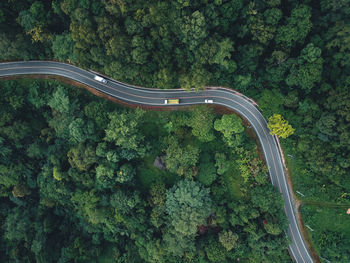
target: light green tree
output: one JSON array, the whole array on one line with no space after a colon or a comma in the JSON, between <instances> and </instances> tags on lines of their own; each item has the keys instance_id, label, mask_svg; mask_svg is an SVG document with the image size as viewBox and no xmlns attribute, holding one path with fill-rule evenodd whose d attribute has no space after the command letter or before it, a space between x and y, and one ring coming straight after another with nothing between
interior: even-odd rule
<instances>
[{"instance_id":1,"label":"light green tree","mask_svg":"<svg viewBox=\"0 0 350 263\"><path fill-rule=\"evenodd\" d=\"M282 233L282 231L278 224L272 222L268 222L264 224L264 229L265 227L266 232L272 235L278 235Z\"/></svg>"},{"instance_id":2,"label":"light green tree","mask_svg":"<svg viewBox=\"0 0 350 263\"><path fill-rule=\"evenodd\" d=\"M240 118L233 114L229 115L223 115L221 119L215 121L214 124L214 129L221 132L223 135L225 140L229 146L236 146L240 144L242 139L242 138L240 134L244 131L244 128L242 124L242 120Z\"/></svg>"},{"instance_id":3,"label":"light green tree","mask_svg":"<svg viewBox=\"0 0 350 263\"><path fill-rule=\"evenodd\" d=\"M277 135L277 136L282 138L286 138L294 133L295 129L279 114L273 114L269 119L268 125L267 125L270 130L270 134L273 135Z\"/></svg>"},{"instance_id":4,"label":"light green tree","mask_svg":"<svg viewBox=\"0 0 350 263\"><path fill-rule=\"evenodd\" d=\"M231 230L225 231L226 230L219 232L219 240L223 247L225 247L227 251L228 251L232 250L235 246L238 239L238 235L234 234Z\"/></svg>"}]
</instances>

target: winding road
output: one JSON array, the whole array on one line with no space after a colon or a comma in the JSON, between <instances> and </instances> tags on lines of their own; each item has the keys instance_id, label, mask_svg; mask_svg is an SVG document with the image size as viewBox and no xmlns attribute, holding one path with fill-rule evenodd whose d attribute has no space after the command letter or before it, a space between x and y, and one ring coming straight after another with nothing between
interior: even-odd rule
<instances>
[{"instance_id":1,"label":"winding road","mask_svg":"<svg viewBox=\"0 0 350 263\"><path fill-rule=\"evenodd\" d=\"M107 84L94 80L94 73L82 69L68 64L56 62L44 61L26 61L22 62L10 62L0 63L0 77L20 75L31 75L36 74L55 75L65 77L87 85L97 90L123 101L139 105L174 107L174 105L164 105L164 99L180 98L180 104L176 106L203 104L205 99L212 99L216 105L221 105L230 108L248 120L255 131L259 139L269 171L272 184L279 189L284 199L284 209L289 221L287 234L291 242L289 246L289 249L295 261L299 263L306 263L313 262L299 228L297 221L293 197L285 176L281 155L275 137L269 134L266 121L260 112L251 100L232 90L221 88L208 88L202 91L197 92L193 91L189 92L180 89L174 90L165 90L136 87L122 83L109 79Z\"/></svg>"}]
</instances>

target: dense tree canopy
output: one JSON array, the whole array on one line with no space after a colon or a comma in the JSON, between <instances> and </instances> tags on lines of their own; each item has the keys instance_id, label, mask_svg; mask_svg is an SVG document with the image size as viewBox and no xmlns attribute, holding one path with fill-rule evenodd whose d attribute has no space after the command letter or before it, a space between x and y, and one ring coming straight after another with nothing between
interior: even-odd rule
<instances>
[{"instance_id":1,"label":"dense tree canopy","mask_svg":"<svg viewBox=\"0 0 350 263\"><path fill-rule=\"evenodd\" d=\"M1 81L0 89L3 95L11 91L12 97L2 96L0 100L1 119L0 128L0 240L0 261L20 262L156 262L163 263L184 261L205 262L230 262L239 258L245 253L250 258L259 258L264 251L269 251L262 257L266 262L288 260L287 241L283 231L286 226L282 208L283 202L281 196L267 181L255 179L258 175L266 179L266 171L261 162L255 161L250 173L249 160L258 159L255 144L242 130L241 120L234 115L218 116L210 107L204 110L208 115L202 115L199 109L176 112L151 112L123 108L77 89L68 87L53 81ZM241 143L239 147L231 145L223 133L213 129L213 124L231 117L237 123ZM194 124L203 118L209 122L205 131L197 133ZM158 158L163 170L156 168L153 163ZM277 242L281 245L273 248L273 242ZM263 220L268 220L268 225L263 224ZM254 230L259 231L258 238Z\"/></svg>"},{"instance_id":2,"label":"dense tree canopy","mask_svg":"<svg viewBox=\"0 0 350 263\"><path fill-rule=\"evenodd\" d=\"M210 85L231 87L256 100L266 119L276 114L283 116L295 130L293 135L282 141L285 153L293 156L293 188L310 194L304 198L314 201L349 204L350 182L348 178L350 163L349 107L350 73L350 9L348 1L291 1L269 0L244 1L240 0L192 1L114 0L19 0L0 2L0 60L54 59L73 63L84 68L102 72L119 80L146 87L200 89ZM183 118L171 117L158 119L159 127L154 133L163 135L162 141L146 135L151 132L142 112L113 111L105 102L92 100L85 104L62 88L52 88L48 94L40 84L27 85L27 98L21 89L8 83L1 97L4 101L0 106L0 171L7 176L0 176L1 197L13 191L17 196L25 193L25 183L32 190L36 184L41 186L40 192L47 196L39 202L50 207L69 203L70 196L64 189L70 180L85 187L98 186L101 192L113 189L107 176L100 176L97 184L94 172L99 166L112 170L115 177L121 170L123 175L112 183L131 185L138 176L138 172L124 172L120 167L136 158L147 158L148 153L162 151L162 158L172 172L207 184L220 182L231 186L235 181L230 179L232 166L238 166L244 178L249 178L250 168L245 168L250 161L237 146L243 147L241 127L233 117L216 118L206 109L195 110ZM338 256L348 253L339 244L346 244L340 230L332 233L330 226L312 240L323 257L333 262L349 261ZM77 249L82 244L103 243L99 234L95 234L93 242L85 236L68 239L62 252L62 263L74 259L84 261L98 251ZM165 252L154 236L137 241L142 255L149 255L149 261L160 261ZM208 173L203 173L203 141L209 145L218 141L232 149L227 152L216 152L207 162L215 163L217 175L209 163ZM123 249L108 248L102 253L119 255L122 260L130 262L140 260L131 256L136 247L130 244ZM37 114L24 119L18 117L15 113L28 108L28 104L38 111L49 108L50 112L39 118ZM49 160L9 165L12 154L17 156L19 152L29 158ZM214 237L203 254L212 256L216 250L220 255L222 248L212 244L218 238ZM106 239L115 240L111 228L112 223L105 222ZM237 244L234 258L247 253L242 244ZM38 236L34 248L39 262L40 244ZM271 232L276 229L272 223L263 225ZM265 177L258 173L254 180L261 183ZM230 162L239 155L241 165ZM9 251L20 258L21 254L18 249ZM250 261L261 261L263 257L252 256ZM152 174L145 164L143 174ZM34 172L36 165L42 166L41 172ZM226 124L234 125L237 129L233 132ZM93 210L97 216L102 210L98 207ZM158 146L153 151L147 141ZM35 134L36 140L29 138L27 134ZM39 125L44 118L48 125ZM148 176L150 184L156 177ZM233 191L229 191L231 196L239 196ZM329 252L328 247L334 247L334 253ZM96 157L90 150L96 148ZM35 125L30 125L34 119L38 120ZM68 222L63 215L60 221ZM153 213L162 213L160 208ZM327 241L322 237L331 236ZM193 260L188 253L188 261ZM55 212L62 215L61 209Z\"/></svg>"}]
</instances>

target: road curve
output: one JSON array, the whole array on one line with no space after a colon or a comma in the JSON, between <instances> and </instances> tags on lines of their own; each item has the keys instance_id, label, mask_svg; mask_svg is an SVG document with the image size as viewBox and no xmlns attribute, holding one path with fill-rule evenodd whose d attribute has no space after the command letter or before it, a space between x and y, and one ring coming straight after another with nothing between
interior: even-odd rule
<instances>
[{"instance_id":1,"label":"road curve","mask_svg":"<svg viewBox=\"0 0 350 263\"><path fill-rule=\"evenodd\" d=\"M306 263L313 262L304 240L299 229L296 217L297 212L294 208L294 201L286 179L280 154L275 138L269 132L266 121L260 112L249 99L233 91L222 88L209 88L199 92L192 91L188 92L180 89L174 90L165 90L136 87L122 83L109 79L107 84L102 83L93 79L94 73L82 69L68 64L56 62L44 61L24 61L22 62L8 62L0 63L0 77L20 75L32 75L36 74L55 75L65 77L87 85L95 89L129 103L141 105L161 106L168 107L164 103L164 99L176 98L180 98L180 105L188 105L203 104L205 99L213 99L214 104L227 107L235 111L248 120L255 131L259 139L269 171L272 184L279 189L284 199L284 209L289 221L287 234L291 242L289 246L289 249L295 261L299 263Z\"/></svg>"}]
</instances>

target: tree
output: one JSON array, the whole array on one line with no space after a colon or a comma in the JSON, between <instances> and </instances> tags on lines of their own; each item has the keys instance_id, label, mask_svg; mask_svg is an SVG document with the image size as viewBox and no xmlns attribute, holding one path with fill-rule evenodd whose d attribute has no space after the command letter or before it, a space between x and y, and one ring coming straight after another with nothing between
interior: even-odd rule
<instances>
[{"instance_id":1,"label":"tree","mask_svg":"<svg viewBox=\"0 0 350 263\"><path fill-rule=\"evenodd\" d=\"M323 60L321 57L321 49L317 48L311 42L302 50L300 55L297 61L297 63L293 63L290 72L285 81L287 85L292 86L300 86L304 90L309 93L315 84L321 81L322 68L323 64Z\"/></svg>"},{"instance_id":2,"label":"tree","mask_svg":"<svg viewBox=\"0 0 350 263\"><path fill-rule=\"evenodd\" d=\"M166 166L168 170L181 176L192 177L194 174L193 167L197 164L199 156L200 150L197 146L190 144L184 145L180 142L174 137L168 137L168 147L166 150Z\"/></svg>"},{"instance_id":3,"label":"tree","mask_svg":"<svg viewBox=\"0 0 350 263\"><path fill-rule=\"evenodd\" d=\"M204 15L199 11L198 10L194 12L193 12L191 16L189 17L187 16L182 19L182 23L180 26L182 35L181 36L183 42L187 44L190 50L194 50L208 34L206 30L206 23Z\"/></svg>"},{"instance_id":4,"label":"tree","mask_svg":"<svg viewBox=\"0 0 350 263\"><path fill-rule=\"evenodd\" d=\"M208 142L214 140L215 136L213 132L213 121L215 117L215 116L211 108L205 107L197 107L192 111L190 119L188 121L188 126L192 127L192 134L197 137L200 141L204 142Z\"/></svg>"},{"instance_id":5,"label":"tree","mask_svg":"<svg viewBox=\"0 0 350 263\"><path fill-rule=\"evenodd\" d=\"M232 250L235 246L238 239L238 235L234 234L232 234L234 233L230 230L226 231L221 231L219 234L219 240L223 247L228 251Z\"/></svg>"},{"instance_id":6,"label":"tree","mask_svg":"<svg viewBox=\"0 0 350 263\"><path fill-rule=\"evenodd\" d=\"M277 214L283 207L283 203L284 203L281 195L272 185L268 184L262 186L260 186L253 189L251 193L252 199L252 203L256 206L261 209L261 211L270 213L271 214Z\"/></svg>"},{"instance_id":7,"label":"tree","mask_svg":"<svg viewBox=\"0 0 350 263\"><path fill-rule=\"evenodd\" d=\"M97 124L97 128L103 130L107 127L109 119L108 118L108 110L107 103L104 101L92 101L84 107L84 112L87 117L94 120Z\"/></svg>"},{"instance_id":8,"label":"tree","mask_svg":"<svg viewBox=\"0 0 350 263\"><path fill-rule=\"evenodd\" d=\"M123 183L131 181L134 177L136 173L135 169L133 167L130 163L127 163L122 165L117 173L117 176L116 181L120 183Z\"/></svg>"},{"instance_id":9,"label":"tree","mask_svg":"<svg viewBox=\"0 0 350 263\"><path fill-rule=\"evenodd\" d=\"M211 262L219 263L220 262L225 262L226 260L226 253L225 248L220 244L222 243L217 242L214 238L210 238L209 240L209 244L205 247L205 251L208 258Z\"/></svg>"},{"instance_id":10,"label":"tree","mask_svg":"<svg viewBox=\"0 0 350 263\"><path fill-rule=\"evenodd\" d=\"M66 90L62 86L58 86L53 95L51 99L48 103L49 106L54 109L63 114L67 114L68 113L70 108L70 104L69 97Z\"/></svg>"},{"instance_id":11,"label":"tree","mask_svg":"<svg viewBox=\"0 0 350 263\"><path fill-rule=\"evenodd\" d=\"M116 111L108 114L110 120L107 128L105 132L106 134L104 139L108 142L114 142L118 146L122 147L123 149L136 151L140 156L144 155L146 150L143 139L145 138L141 133L139 129L142 121L142 117L145 112L138 108L134 112L130 112L124 111L120 113Z\"/></svg>"},{"instance_id":12,"label":"tree","mask_svg":"<svg viewBox=\"0 0 350 263\"><path fill-rule=\"evenodd\" d=\"M186 179L178 182L178 183L166 192L166 211L169 216L169 225L181 236L195 236L197 232L197 226L206 224L205 221L212 211L212 202L209 196L209 189L205 188L199 183L191 180Z\"/></svg>"},{"instance_id":13,"label":"tree","mask_svg":"<svg viewBox=\"0 0 350 263\"><path fill-rule=\"evenodd\" d=\"M284 98L280 91L276 89L270 90L265 89L261 92L261 96L258 101L260 107L265 116L269 116L273 115L274 112L282 112L283 110L283 106L282 108Z\"/></svg>"},{"instance_id":14,"label":"tree","mask_svg":"<svg viewBox=\"0 0 350 263\"><path fill-rule=\"evenodd\" d=\"M111 188L115 185L116 181L116 177L114 169L115 169L115 165L112 163L105 163L103 164L99 164L96 168L96 184L98 188L102 189L107 188Z\"/></svg>"},{"instance_id":15,"label":"tree","mask_svg":"<svg viewBox=\"0 0 350 263\"><path fill-rule=\"evenodd\" d=\"M273 135L277 135L278 137L285 138L293 134L295 129L285 120L283 118L280 114L275 114L270 117L269 118L268 124L267 126L270 130L270 134Z\"/></svg>"},{"instance_id":16,"label":"tree","mask_svg":"<svg viewBox=\"0 0 350 263\"><path fill-rule=\"evenodd\" d=\"M32 215L29 213L32 212L28 209L23 209L20 207L16 207L12 209L12 210L6 218L4 222L4 236L6 240L11 241L17 241L24 240L28 242L30 242L30 233L33 232L33 224L31 224L31 219Z\"/></svg>"},{"instance_id":17,"label":"tree","mask_svg":"<svg viewBox=\"0 0 350 263\"><path fill-rule=\"evenodd\" d=\"M202 183L202 184L206 186L210 186L216 179L217 178L216 171L214 164L215 163L209 162L205 162L207 163L201 163L200 168L198 175L198 181Z\"/></svg>"},{"instance_id":18,"label":"tree","mask_svg":"<svg viewBox=\"0 0 350 263\"><path fill-rule=\"evenodd\" d=\"M10 155L12 152L11 148L6 145L5 144L5 139L1 137L0 138L0 160L7 160Z\"/></svg>"},{"instance_id":19,"label":"tree","mask_svg":"<svg viewBox=\"0 0 350 263\"><path fill-rule=\"evenodd\" d=\"M333 58L335 61L339 61L340 65L344 66L349 65L350 61L350 57L349 52L350 48L348 44L348 43L350 36L350 25L344 21L340 21L336 20L334 26L330 28L326 35L325 35L327 39L327 46L326 44L327 49L328 49L332 50Z\"/></svg>"},{"instance_id":20,"label":"tree","mask_svg":"<svg viewBox=\"0 0 350 263\"><path fill-rule=\"evenodd\" d=\"M234 50L234 42L228 38L223 39L220 43L214 35L206 41L201 44L198 50L195 54L196 58L201 64L218 65L232 74L236 70L237 66L235 62L231 58L231 54Z\"/></svg>"},{"instance_id":21,"label":"tree","mask_svg":"<svg viewBox=\"0 0 350 263\"><path fill-rule=\"evenodd\" d=\"M25 185L23 184L17 184L19 185L15 185L12 191L13 196L16 197L20 197L20 198L25 196L31 194L31 193L30 189Z\"/></svg>"},{"instance_id":22,"label":"tree","mask_svg":"<svg viewBox=\"0 0 350 263\"><path fill-rule=\"evenodd\" d=\"M275 38L276 43L284 45L286 47L291 47L298 43L302 43L309 32L312 26L312 24L310 20L311 16L311 8L306 5L300 5L295 8L291 11L291 16L286 19L287 24L278 28L276 37Z\"/></svg>"},{"instance_id":23,"label":"tree","mask_svg":"<svg viewBox=\"0 0 350 263\"><path fill-rule=\"evenodd\" d=\"M220 175L223 175L230 167L230 161L228 160L227 159L225 154L220 152L216 152L218 153L215 153L215 165L217 169L217 173Z\"/></svg>"},{"instance_id":24,"label":"tree","mask_svg":"<svg viewBox=\"0 0 350 263\"><path fill-rule=\"evenodd\" d=\"M60 35L56 35L55 39L52 42L52 48L55 58L56 58L61 61L65 61L68 60L73 63L77 60L76 56L74 53L74 41L73 41L71 33L65 32Z\"/></svg>"},{"instance_id":25,"label":"tree","mask_svg":"<svg viewBox=\"0 0 350 263\"><path fill-rule=\"evenodd\" d=\"M185 89L189 92L192 88L193 89L197 91L203 89L208 83L209 82L211 73L206 70L198 65L194 65L189 72L190 73L184 73L179 76L179 81L181 88Z\"/></svg>"},{"instance_id":26,"label":"tree","mask_svg":"<svg viewBox=\"0 0 350 263\"><path fill-rule=\"evenodd\" d=\"M173 229L169 229L163 236L163 240L168 254L176 256L177 258L182 257L183 257L185 253L194 252L196 248L195 247L195 240L193 236L188 236L180 235L177 231Z\"/></svg>"},{"instance_id":27,"label":"tree","mask_svg":"<svg viewBox=\"0 0 350 263\"><path fill-rule=\"evenodd\" d=\"M83 119L79 118L78 118L74 120L69 124L69 130L70 136L73 142L75 142L79 143L84 142L87 138L85 128L86 130L86 126Z\"/></svg>"},{"instance_id":28,"label":"tree","mask_svg":"<svg viewBox=\"0 0 350 263\"><path fill-rule=\"evenodd\" d=\"M263 44L266 44L273 38L276 28L269 23L266 23L263 18L262 14L258 13L256 9L255 8L254 2L251 2L248 7L249 8L247 12L249 16L248 23L251 33L253 37L253 40L257 40Z\"/></svg>"},{"instance_id":29,"label":"tree","mask_svg":"<svg viewBox=\"0 0 350 263\"><path fill-rule=\"evenodd\" d=\"M266 9L264 13L264 17L267 24L273 25L277 25L280 20L281 19L283 15L281 10L277 8L272 8L270 9Z\"/></svg>"},{"instance_id":30,"label":"tree","mask_svg":"<svg viewBox=\"0 0 350 263\"><path fill-rule=\"evenodd\" d=\"M239 145L241 142L242 138L240 134L244 131L244 127L242 125L242 121L240 118L233 114L229 115L223 115L221 119L215 121L214 124L214 129L221 132L223 135L225 140L229 146L233 147Z\"/></svg>"},{"instance_id":31,"label":"tree","mask_svg":"<svg viewBox=\"0 0 350 263\"><path fill-rule=\"evenodd\" d=\"M72 168L77 168L81 171L87 171L97 160L95 152L95 150L92 146L88 145L81 144L78 145L78 146L71 148L67 154L68 160Z\"/></svg>"},{"instance_id":32,"label":"tree","mask_svg":"<svg viewBox=\"0 0 350 263\"><path fill-rule=\"evenodd\" d=\"M278 225L278 224L271 222L266 222L265 224L264 222L264 227L267 233L271 234L272 235L278 235L282 233L282 231Z\"/></svg>"},{"instance_id":33,"label":"tree","mask_svg":"<svg viewBox=\"0 0 350 263\"><path fill-rule=\"evenodd\" d=\"M93 211L97 208L97 205L100 199L100 197L96 195L96 190L84 191L83 191L79 189L78 190L74 192L71 198L72 203L74 206L82 216L86 217Z\"/></svg>"},{"instance_id":34,"label":"tree","mask_svg":"<svg viewBox=\"0 0 350 263\"><path fill-rule=\"evenodd\" d=\"M150 191L150 195L149 202L150 202L152 207L153 207L150 217L151 223L157 228L158 228L165 223L165 216L164 218L165 212L165 197L166 189L164 184L160 182L156 182L158 183L152 185Z\"/></svg>"}]
</instances>

